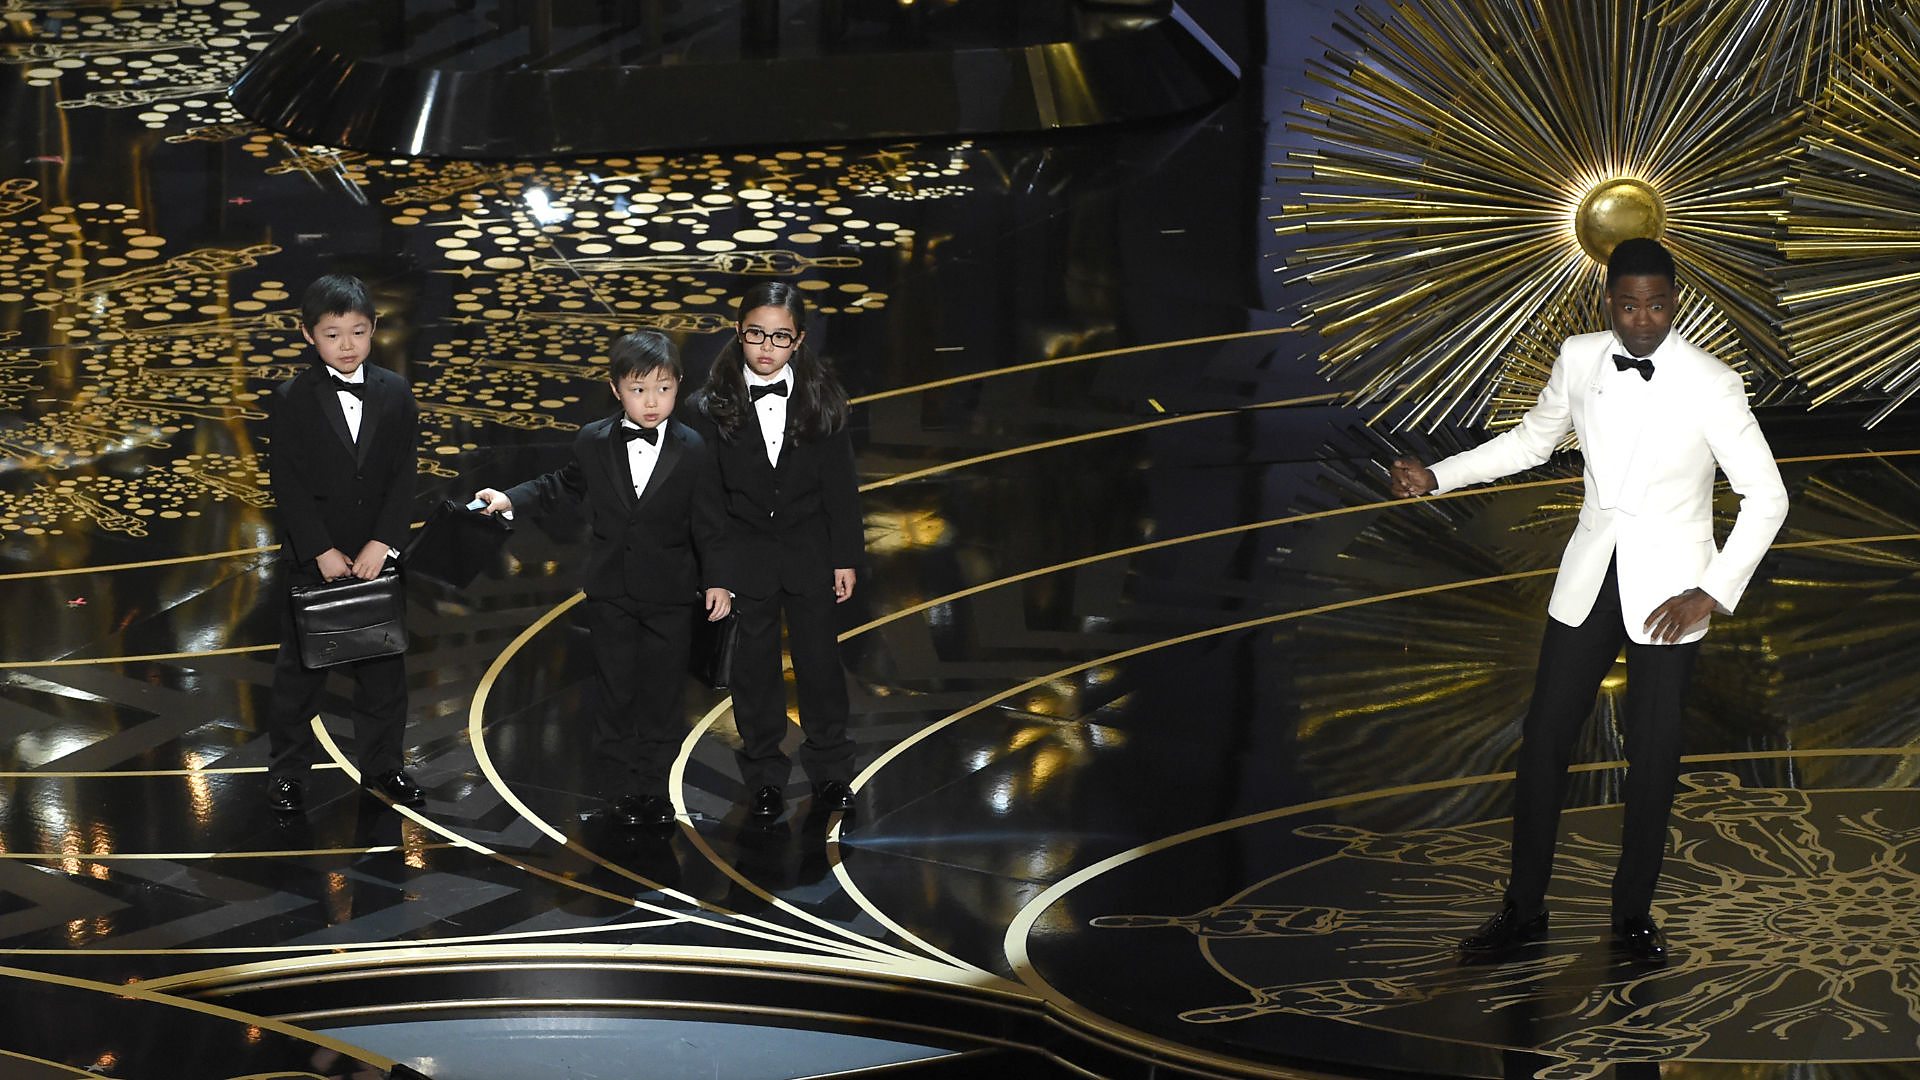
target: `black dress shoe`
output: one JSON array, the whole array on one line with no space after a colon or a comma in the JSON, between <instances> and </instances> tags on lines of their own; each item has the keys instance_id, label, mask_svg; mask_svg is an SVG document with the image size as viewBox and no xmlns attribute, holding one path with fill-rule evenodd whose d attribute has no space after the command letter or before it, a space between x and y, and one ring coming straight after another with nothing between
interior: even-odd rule
<instances>
[{"instance_id":1,"label":"black dress shoe","mask_svg":"<svg viewBox=\"0 0 1920 1080\"><path fill-rule=\"evenodd\" d=\"M1545 909L1523 920L1515 904L1508 902L1471 935L1461 941L1459 948L1463 953L1483 955L1497 953L1542 940L1547 934L1549 922Z\"/></svg>"},{"instance_id":2,"label":"black dress shoe","mask_svg":"<svg viewBox=\"0 0 1920 1080\"><path fill-rule=\"evenodd\" d=\"M1613 927L1613 942L1615 946L1629 954L1634 960L1645 963L1664 963L1669 955L1665 935L1649 915L1644 914L1617 920Z\"/></svg>"},{"instance_id":3,"label":"black dress shoe","mask_svg":"<svg viewBox=\"0 0 1920 1080\"><path fill-rule=\"evenodd\" d=\"M855 804L854 795L849 783L844 780L830 780L813 786L813 797L816 808L843 812L852 810Z\"/></svg>"},{"instance_id":4,"label":"black dress shoe","mask_svg":"<svg viewBox=\"0 0 1920 1080\"><path fill-rule=\"evenodd\" d=\"M383 774L376 778L368 785L369 789L385 796L398 806L418 807L425 803L424 791L403 771L397 769Z\"/></svg>"},{"instance_id":5,"label":"black dress shoe","mask_svg":"<svg viewBox=\"0 0 1920 1080\"><path fill-rule=\"evenodd\" d=\"M288 813L300 810L304 802L303 787L301 781L287 777L272 777L269 783L270 790L269 807L278 812Z\"/></svg>"},{"instance_id":6,"label":"black dress shoe","mask_svg":"<svg viewBox=\"0 0 1920 1080\"><path fill-rule=\"evenodd\" d=\"M778 819L784 812L786 807L784 798L780 788L772 785L766 785L757 789L752 798L749 810L749 819L758 824L770 823Z\"/></svg>"},{"instance_id":7,"label":"black dress shoe","mask_svg":"<svg viewBox=\"0 0 1920 1080\"><path fill-rule=\"evenodd\" d=\"M650 795L644 797L629 795L620 798L613 811L613 821L624 828L654 827L669 824L676 818L672 803L664 797Z\"/></svg>"}]
</instances>

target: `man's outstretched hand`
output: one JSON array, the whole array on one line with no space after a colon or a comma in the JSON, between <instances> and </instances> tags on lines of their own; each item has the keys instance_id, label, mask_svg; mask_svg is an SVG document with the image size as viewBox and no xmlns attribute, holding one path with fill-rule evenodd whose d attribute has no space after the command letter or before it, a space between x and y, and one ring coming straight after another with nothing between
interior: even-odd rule
<instances>
[{"instance_id":1,"label":"man's outstretched hand","mask_svg":"<svg viewBox=\"0 0 1920 1080\"><path fill-rule=\"evenodd\" d=\"M1437 488L1437 481L1432 472L1416 458L1404 457L1393 460L1390 471L1390 488L1394 496L1403 498L1428 494Z\"/></svg>"},{"instance_id":2,"label":"man's outstretched hand","mask_svg":"<svg viewBox=\"0 0 1920 1080\"><path fill-rule=\"evenodd\" d=\"M1673 644L1689 630L1699 624L1711 614L1716 603L1711 595L1696 587L1673 597L1661 604L1647 619L1643 627L1655 643Z\"/></svg>"}]
</instances>

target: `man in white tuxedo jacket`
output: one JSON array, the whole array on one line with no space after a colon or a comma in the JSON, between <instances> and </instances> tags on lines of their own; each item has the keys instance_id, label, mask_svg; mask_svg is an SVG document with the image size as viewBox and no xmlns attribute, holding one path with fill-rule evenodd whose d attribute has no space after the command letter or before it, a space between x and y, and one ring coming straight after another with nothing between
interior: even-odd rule
<instances>
[{"instance_id":1,"label":"man in white tuxedo jacket","mask_svg":"<svg viewBox=\"0 0 1920 1080\"><path fill-rule=\"evenodd\" d=\"M1673 259L1658 241L1636 238L1621 243L1608 261L1607 302L1612 330L1568 338L1537 401L1517 426L1486 443L1425 468L1417 459L1399 458L1391 469L1394 494L1404 497L1442 492L1494 480L1545 462L1571 429L1584 455L1584 501L1552 594L1531 705L1523 722L1515 788L1511 878L1502 909L1460 945L1467 954L1496 954L1546 936L1548 922L1545 901L1571 753L1605 675L1625 645L1629 675L1623 721L1628 761L1621 859L1612 884L1613 940L1639 961L1663 962L1667 945L1649 910L1667 843L1667 821L1678 777L1684 698L1697 650L1715 610L1731 614L1787 514L1787 496L1769 446L1751 413L1739 373L1671 332L1677 294ZM1716 463L1742 501L1726 544L1716 549L1711 511Z\"/></svg>"}]
</instances>

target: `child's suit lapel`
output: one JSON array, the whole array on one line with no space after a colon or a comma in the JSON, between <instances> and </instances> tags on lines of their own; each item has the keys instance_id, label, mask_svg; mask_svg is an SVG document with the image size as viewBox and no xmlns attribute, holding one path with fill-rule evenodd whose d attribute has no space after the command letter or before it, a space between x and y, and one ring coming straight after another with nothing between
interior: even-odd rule
<instances>
[{"instance_id":1,"label":"child's suit lapel","mask_svg":"<svg viewBox=\"0 0 1920 1080\"><path fill-rule=\"evenodd\" d=\"M622 510L630 514L638 502L632 483L632 472L628 458L622 425L617 415L606 420L606 428L602 436L605 448L602 454L603 466L609 470L612 489L619 493Z\"/></svg>"},{"instance_id":2,"label":"child's suit lapel","mask_svg":"<svg viewBox=\"0 0 1920 1080\"><path fill-rule=\"evenodd\" d=\"M349 426L332 380L335 376L323 365L318 365L314 387L317 406L343 445L359 464L364 463L388 399L384 385L376 380L370 369L364 382L359 437L356 441Z\"/></svg>"},{"instance_id":3,"label":"child's suit lapel","mask_svg":"<svg viewBox=\"0 0 1920 1080\"><path fill-rule=\"evenodd\" d=\"M372 444L380 419L388 402L384 382L373 378L373 373L369 368L365 377L359 435L355 448L357 462L364 464L369 448Z\"/></svg>"},{"instance_id":4,"label":"child's suit lapel","mask_svg":"<svg viewBox=\"0 0 1920 1080\"><path fill-rule=\"evenodd\" d=\"M630 512L636 512L647 504L663 487L668 477L684 455L678 434L678 427L669 421L661 433L658 458L644 490L630 507ZM631 491L631 482L627 486Z\"/></svg>"},{"instance_id":5,"label":"child's suit lapel","mask_svg":"<svg viewBox=\"0 0 1920 1080\"><path fill-rule=\"evenodd\" d=\"M330 381L330 373L320 364L312 381L314 403L349 454L357 456L358 450L335 391ZM363 408L363 425L365 419Z\"/></svg>"}]
</instances>

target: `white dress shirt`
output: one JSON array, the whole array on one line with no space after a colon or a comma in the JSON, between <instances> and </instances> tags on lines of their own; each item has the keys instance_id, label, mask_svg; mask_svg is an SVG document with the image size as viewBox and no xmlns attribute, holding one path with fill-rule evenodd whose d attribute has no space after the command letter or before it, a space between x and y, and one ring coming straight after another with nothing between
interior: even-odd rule
<instances>
[{"instance_id":1,"label":"white dress shirt","mask_svg":"<svg viewBox=\"0 0 1920 1080\"><path fill-rule=\"evenodd\" d=\"M661 445L658 441L651 443L640 437L626 440L626 449L632 486L636 497L643 493L659 459ZM657 426L659 441L666 438L670 419L663 419ZM619 424L623 431L638 430L641 426L623 417Z\"/></svg>"},{"instance_id":2,"label":"white dress shirt","mask_svg":"<svg viewBox=\"0 0 1920 1080\"><path fill-rule=\"evenodd\" d=\"M793 387L792 369L790 364L782 368L772 379L762 379L749 367L743 366L746 384L751 394L751 387L786 383L788 396L768 394L751 404L759 419L759 423L770 464L776 465L783 445L789 402Z\"/></svg>"},{"instance_id":3,"label":"white dress shirt","mask_svg":"<svg viewBox=\"0 0 1920 1080\"><path fill-rule=\"evenodd\" d=\"M1592 390L1591 407L1594 418L1593 426L1613 439L1631 442L1637 440L1657 391L1635 368L1619 369L1612 359L1614 354L1649 360L1654 364L1657 379L1663 363L1672 363L1675 335L1670 334L1647 358L1636 357L1615 335L1611 351L1596 373ZM1616 507L1626 495L1623 489L1628 474L1625 468L1595 468L1590 493L1600 507Z\"/></svg>"},{"instance_id":4,"label":"white dress shirt","mask_svg":"<svg viewBox=\"0 0 1920 1080\"><path fill-rule=\"evenodd\" d=\"M337 390L336 396L342 409L351 438L357 443L364 408L364 404L361 398L343 390ZM366 381L366 373L364 367L354 369L351 375L344 376L329 368L329 378L364 387Z\"/></svg>"}]
</instances>

